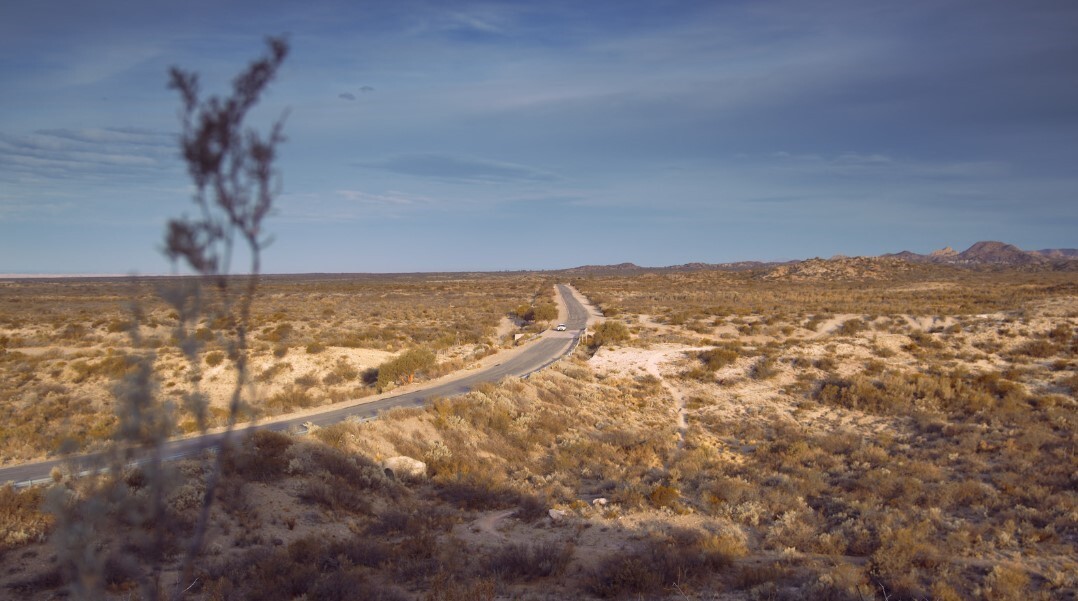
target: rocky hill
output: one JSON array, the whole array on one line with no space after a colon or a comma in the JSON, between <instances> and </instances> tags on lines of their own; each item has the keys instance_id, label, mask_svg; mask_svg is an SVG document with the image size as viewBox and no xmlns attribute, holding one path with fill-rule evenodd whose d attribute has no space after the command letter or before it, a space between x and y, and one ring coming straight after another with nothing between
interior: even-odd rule
<instances>
[{"instance_id":1,"label":"rocky hill","mask_svg":"<svg viewBox=\"0 0 1078 601\"><path fill-rule=\"evenodd\" d=\"M640 266L630 262L625 262L614 265L585 265L561 270L558 272L570 275L628 275L652 270L655 268L648 268Z\"/></svg>"},{"instance_id":2,"label":"rocky hill","mask_svg":"<svg viewBox=\"0 0 1078 601\"><path fill-rule=\"evenodd\" d=\"M1035 266L1051 267L1051 263L1062 261L1072 261L1078 259L1078 249L1048 249L1036 251L1024 251L1013 245L996 241L982 241L974 244L963 252L957 252L949 246L926 255L905 251L881 256L888 258L893 258L911 262L966 266L1008 266L1012 267Z\"/></svg>"},{"instance_id":3,"label":"rocky hill","mask_svg":"<svg viewBox=\"0 0 1078 601\"><path fill-rule=\"evenodd\" d=\"M775 267L762 276L764 279L777 280L806 281L872 280L892 279L897 273L909 272L917 268L908 261L892 257L839 257L841 258L824 259L816 258Z\"/></svg>"},{"instance_id":4,"label":"rocky hill","mask_svg":"<svg viewBox=\"0 0 1078 601\"><path fill-rule=\"evenodd\" d=\"M667 267L662 269L673 271L710 271L714 270L729 271L748 271L764 269L783 264L783 262L742 261L738 262L718 263L705 263L695 262Z\"/></svg>"},{"instance_id":5,"label":"rocky hill","mask_svg":"<svg viewBox=\"0 0 1078 601\"><path fill-rule=\"evenodd\" d=\"M1042 249L1044 250L1028 251L1032 254L1054 260L1061 259L1078 259L1078 249Z\"/></svg>"},{"instance_id":6,"label":"rocky hill","mask_svg":"<svg viewBox=\"0 0 1078 601\"><path fill-rule=\"evenodd\" d=\"M951 259L957 257L959 253L949 246L932 252L929 256L935 259L942 260L946 260Z\"/></svg>"},{"instance_id":7,"label":"rocky hill","mask_svg":"<svg viewBox=\"0 0 1078 601\"><path fill-rule=\"evenodd\" d=\"M976 243L966 250L943 260L947 262L956 262L979 263L1001 265L1027 265L1042 262L1043 258L1024 251L1013 245L995 241L982 241Z\"/></svg>"}]
</instances>

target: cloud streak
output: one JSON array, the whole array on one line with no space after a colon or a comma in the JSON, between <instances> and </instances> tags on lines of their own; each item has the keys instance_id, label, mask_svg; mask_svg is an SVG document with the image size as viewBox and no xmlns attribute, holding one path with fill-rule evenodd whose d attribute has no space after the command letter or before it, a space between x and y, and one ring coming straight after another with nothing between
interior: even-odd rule
<instances>
[{"instance_id":1,"label":"cloud streak","mask_svg":"<svg viewBox=\"0 0 1078 601\"><path fill-rule=\"evenodd\" d=\"M173 170L177 167L175 143L172 135L159 132L126 128L84 129L61 129L39 130L26 136L0 134L0 178L10 181L17 176L30 176L42 179L59 177L71 179L99 179L104 175L120 175L132 177L152 177L166 170Z\"/></svg>"},{"instance_id":2,"label":"cloud streak","mask_svg":"<svg viewBox=\"0 0 1078 601\"><path fill-rule=\"evenodd\" d=\"M397 155L377 160L355 162L355 166L392 172L397 174L457 183L529 183L552 182L558 179L554 174L525 165L452 154L434 153L415 153Z\"/></svg>"}]
</instances>

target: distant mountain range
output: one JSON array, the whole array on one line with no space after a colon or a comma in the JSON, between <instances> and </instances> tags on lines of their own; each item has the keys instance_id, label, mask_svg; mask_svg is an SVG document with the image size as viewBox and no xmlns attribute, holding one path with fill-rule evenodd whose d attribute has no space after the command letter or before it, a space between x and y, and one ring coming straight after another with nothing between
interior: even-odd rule
<instances>
[{"instance_id":1,"label":"distant mountain range","mask_svg":"<svg viewBox=\"0 0 1078 601\"><path fill-rule=\"evenodd\" d=\"M1013 245L996 241L980 241L960 253L949 246L924 255L908 251L885 254L878 257L850 257L837 256L827 260L816 258L799 261L770 262L750 261L727 263L702 263L696 262L656 268L642 267L633 263L622 263L615 265L587 265L558 271L570 275L628 275L647 272L710 271L714 270L731 271L772 270L778 268L780 273L786 273L790 267L800 265L806 268L828 262L856 263L862 268L875 261L884 260L881 265L899 265L903 262L943 265L972 268L999 267L1078 270L1078 249L1047 249L1031 251L1022 250Z\"/></svg>"},{"instance_id":2,"label":"distant mountain range","mask_svg":"<svg viewBox=\"0 0 1078 601\"><path fill-rule=\"evenodd\" d=\"M1013 245L995 241L982 241L974 244L963 252L957 252L949 246L926 255L905 251L898 253L882 255L914 262L954 265L966 265L970 266L985 265L1010 266L1042 265L1058 261L1070 261L1078 259L1078 249L1048 249L1032 251L1024 251Z\"/></svg>"},{"instance_id":3,"label":"distant mountain range","mask_svg":"<svg viewBox=\"0 0 1078 601\"><path fill-rule=\"evenodd\" d=\"M1044 250L1030 251L1028 252L1051 259L1078 259L1078 249L1042 249Z\"/></svg>"},{"instance_id":4,"label":"distant mountain range","mask_svg":"<svg viewBox=\"0 0 1078 601\"><path fill-rule=\"evenodd\" d=\"M756 269L764 269L785 263L781 262L741 261L743 262L721 263L716 264L696 262L662 267L643 267L630 262L613 265L587 265L561 270L557 272L572 275L615 275L622 274L629 275L639 273L659 271L667 272L674 271L680 272L695 271L750 271Z\"/></svg>"}]
</instances>

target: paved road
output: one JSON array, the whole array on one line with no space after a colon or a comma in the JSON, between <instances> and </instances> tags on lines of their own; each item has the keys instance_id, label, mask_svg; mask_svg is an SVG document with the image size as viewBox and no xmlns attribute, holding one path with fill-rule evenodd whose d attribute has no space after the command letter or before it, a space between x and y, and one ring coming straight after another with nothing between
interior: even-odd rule
<instances>
[{"instance_id":1,"label":"paved road","mask_svg":"<svg viewBox=\"0 0 1078 601\"><path fill-rule=\"evenodd\" d=\"M232 434L234 440L242 438L248 430L265 429L277 431L305 429L307 423L323 426L350 419L368 419L390 408L423 405L432 399L462 394L485 382L494 382L507 377L525 377L551 364L568 352L579 337L587 322L588 310L575 298L566 285L559 284L558 289L568 309L567 332L548 332L525 348L500 363L447 383L365 403L336 408L328 408L324 411L299 417L271 419ZM14 482L17 486L48 480L51 469L71 459L54 459L45 461L14 466L0 469L0 482ZM176 459L218 446L224 434L216 433L197 437L168 441L164 446L164 456L169 459ZM91 455L74 464L92 462Z\"/></svg>"}]
</instances>

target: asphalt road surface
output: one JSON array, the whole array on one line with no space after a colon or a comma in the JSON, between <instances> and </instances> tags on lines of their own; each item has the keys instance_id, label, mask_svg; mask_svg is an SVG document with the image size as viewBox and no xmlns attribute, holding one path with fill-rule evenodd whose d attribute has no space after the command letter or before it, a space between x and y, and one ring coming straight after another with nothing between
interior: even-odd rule
<instances>
[{"instance_id":1,"label":"asphalt road surface","mask_svg":"<svg viewBox=\"0 0 1078 601\"><path fill-rule=\"evenodd\" d=\"M336 408L330 407L324 411L292 418L284 417L273 419L233 432L231 440L240 440L250 431L261 429L277 431L303 431L307 424L324 426L350 419L370 419L380 412L396 407L421 406L433 399L466 393L482 383L495 382L507 377L525 377L552 364L571 350L586 326L588 311L563 284L559 284L558 289L565 302L568 312L565 332L550 331L515 354L494 365L450 382L369 402ZM93 465L94 455L74 458L61 458L13 466L0 469L0 483L13 481L17 486L49 481L52 468L68 462L77 469ZM219 446L225 433L214 433L195 437L168 441L162 448L165 459L177 459Z\"/></svg>"}]
</instances>

